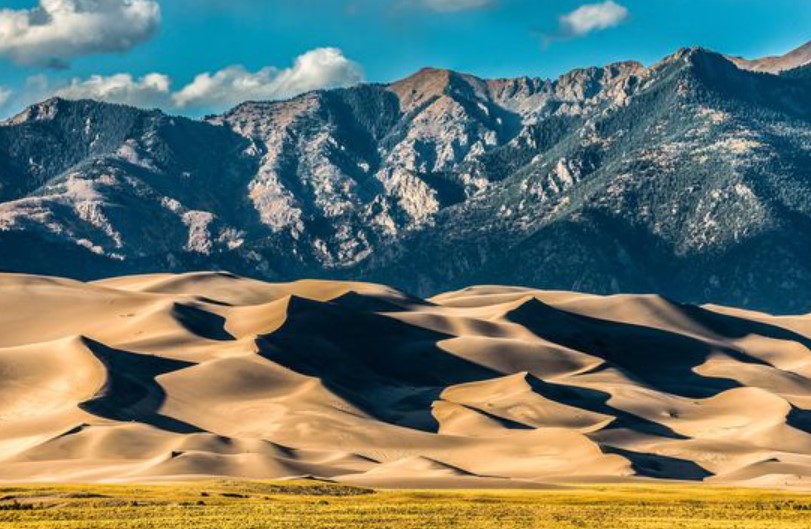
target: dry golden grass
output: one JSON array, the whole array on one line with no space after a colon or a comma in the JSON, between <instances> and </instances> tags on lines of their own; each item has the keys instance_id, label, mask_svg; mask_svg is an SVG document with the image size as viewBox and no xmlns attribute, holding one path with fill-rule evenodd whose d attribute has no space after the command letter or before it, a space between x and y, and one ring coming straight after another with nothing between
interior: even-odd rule
<instances>
[{"instance_id":1,"label":"dry golden grass","mask_svg":"<svg viewBox=\"0 0 811 529\"><path fill-rule=\"evenodd\" d=\"M271 527L275 529L376 528L418 529L467 528L517 529L522 528L567 529L571 528L630 529L684 528L689 529L753 528L806 529L811 526L811 495L798 493L665 485L594 486L545 491L427 491L377 492L316 482L275 483L219 481L155 485L53 485L0 487L0 528L30 529L59 528L129 529L146 528L240 529Z\"/></svg>"}]
</instances>

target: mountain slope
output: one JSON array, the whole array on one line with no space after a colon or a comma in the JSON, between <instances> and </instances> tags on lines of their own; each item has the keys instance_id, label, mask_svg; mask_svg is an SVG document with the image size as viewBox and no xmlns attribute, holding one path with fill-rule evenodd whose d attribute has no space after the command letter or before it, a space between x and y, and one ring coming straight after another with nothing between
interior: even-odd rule
<instances>
[{"instance_id":1,"label":"mountain slope","mask_svg":"<svg viewBox=\"0 0 811 529\"><path fill-rule=\"evenodd\" d=\"M286 102L248 102L224 114L196 121L102 103L54 100L39 104L0 126L0 269L92 278L129 272L222 268L266 278L313 276L370 278L423 294L476 282L513 283L597 292L657 292L688 301L713 301L776 311L811 311L808 226L810 217L811 85L802 67L778 76L739 69L721 54L688 48L649 68L630 62L573 71L554 81L528 78L489 80L445 70L425 69L397 83L309 93ZM55 261L39 257L50 253L64 257Z\"/></svg>"},{"instance_id":2,"label":"mountain slope","mask_svg":"<svg viewBox=\"0 0 811 529\"><path fill-rule=\"evenodd\" d=\"M399 276L390 269L399 262L416 271L427 290L445 285L449 277L459 287L472 276L476 282L499 282L502 276L518 283L554 288L567 287L597 292L656 291L683 298L755 305L776 310L809 306L807 261L809 161L809 121L808 86L801 81L791 81L739 71L720 56L701 50L685 50L653 67L626 104L595 115L576 128L567 127L540 156L536 145L509 144L496 153L500 158L524 161L502 185L470 202L439 214L436 229L420 233L399 246L393 257L380 252L371 261L383 271L376 279ZM775 302L774 291L792 292L793 298ZM428 261L439 263L433 268L413 264Z\"/></svg>"},{"instance_id":3,"label":"mountain slope","mask_svg":"<svg viewBox=\"0 0 811 529\"><path fill-rule=\"evenodd\" d=\"M780 73L796 69L807 65L811 63L811 42L810 42L784 55L768 57L753 60L749 60L741 58L731 58L738 66L752 71L772 73Z\"/></svg>"}]
</instances>

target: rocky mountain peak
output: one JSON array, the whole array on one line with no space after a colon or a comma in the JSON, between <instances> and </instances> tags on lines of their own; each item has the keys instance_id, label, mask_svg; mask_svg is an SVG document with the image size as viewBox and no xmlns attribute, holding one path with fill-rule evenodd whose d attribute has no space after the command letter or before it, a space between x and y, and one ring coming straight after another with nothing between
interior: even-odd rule
<instances>
[{"instance_id":1,"label":"rocky mountain peak","mask_svg":"<svg viewBox=\"0 0 811 529\"><path fill-rule=\"evenodd\" d=\"M652 66L651 70L660 70L668 67L677 66L690 66L695 65L697 61L711 59L709 60L719 59L728 63L728 59L722 55L706 48L695 46L697 47L685 47L666 57Z\"/></svg>"},{"instance_id":2,"label":"rocky mountain peak","mask_svg":"<svg viewBox=\"0 0 811 529\"><path fill-rule=\"evenodd\" d=\"M1 123L7 126L20 124L33 121L41 121L54 119L58 113L60 108L71 103L69 101L56 97L31 105L18 114Z\"/></svg>"},{"instance_id":3,"label":"rocky mountain peak","mask_svg":"<svg viewBox=\"0 0 811 529\"><path fill-rule=\"evenodd\" d=\"M562 101L580 103L592 101L599 98L609 98L619 101L624 95L628 95L630 79L640 79L647 76L648 70L641 64L637 62L621 62L602 67L593 67L577 69L563 75L554 82L554 95Z\"/></svg>"},{"instance_id":4,"label":"rocky mountain peak","mask_svg":"<svg viewBox=\"0 0 811 529\"><path fill-rule=\"evenodd\" d=\"M663 81L667 79L676 80L679 87L680 93L688 93L687 86L691 84L717 89L735 88L732 85L744 78L752 77L739 69L728 57L708 49L700 47L693 47L682 49L650 67L650 75Z\"/></svg>"},{"instance_id":5,"label":"rocky mountain peak","mask_svg":"<svg viewBox=\"0 0 811 529\"><path fill-rule=\"evenodd\" d=\"M472 75L461 73L446 69L432 68L423 68L415 74L389 85L389 89L395 93L399 98L403 112L409 112L439 98L446 96L453 97L484 99L489 98L489 91L488 82Z\"/></svg>"},{"instance_id":6,"label":"rocky mountain peak","mask_svg":"<svg viewBox=\"0 0 811 529\"><path fill-rule=\"evenodd\" d=\"M444 95L450 86L451 80L454 73L447 69L429 68L423 68L416 73L399 81L395 82L390 85L390 89L397 94L404 108L411 108L416 107L422 104L427 100Z\"/></svg>"}]
</instances>

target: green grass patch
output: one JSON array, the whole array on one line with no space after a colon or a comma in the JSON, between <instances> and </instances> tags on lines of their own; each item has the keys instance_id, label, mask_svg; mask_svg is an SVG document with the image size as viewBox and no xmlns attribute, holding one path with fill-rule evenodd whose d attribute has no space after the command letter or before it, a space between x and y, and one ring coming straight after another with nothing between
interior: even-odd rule
<instances>
[{"instance_id":1,"label":"green grass patch","mask_svg":"<svg viewBox=\"0 0 811 529\"><path fill-rule=\"evenodd\" d=\"M639 486L589 486L547 491L376 491L315 481L278 483L262 482L216 481L151 485L52 485L0 487L0 528L29 529L59 528L80 529L192 528L197 529L339 529L373 528L400 529L433 529L456 528L509 529L528 528L551 529L597 528L602 529L758 529L811 529L811 495L788 492L664 485Z\"/></svg>"}]
</instances>

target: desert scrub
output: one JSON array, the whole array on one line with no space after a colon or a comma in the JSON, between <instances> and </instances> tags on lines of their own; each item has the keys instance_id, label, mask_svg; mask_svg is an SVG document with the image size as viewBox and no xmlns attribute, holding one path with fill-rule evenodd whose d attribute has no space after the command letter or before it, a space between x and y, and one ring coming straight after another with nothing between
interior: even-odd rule
<instances>
[{"instance_id":1,"label":"desert scrub","mask_svg":"<svg viewBox=\"0 0 811 529\"><path fill-rule=\"evenodd\" d=\"M0 488L1 504L37 504L30 510L0 510L0 528L29 529L130 529L151 528L240 529L359 529L364 528L429 529L456 528L497 529L567 529L584 528L607 529L806 529L811 526L811 495L799 493L665 485L637 486L577 487L545 491L468 491L448 492L408 491L378 491L319 482L272 483L258 482L218 481L145 486L111 485L77 485Z\"/></svg>"}]
</instances>

